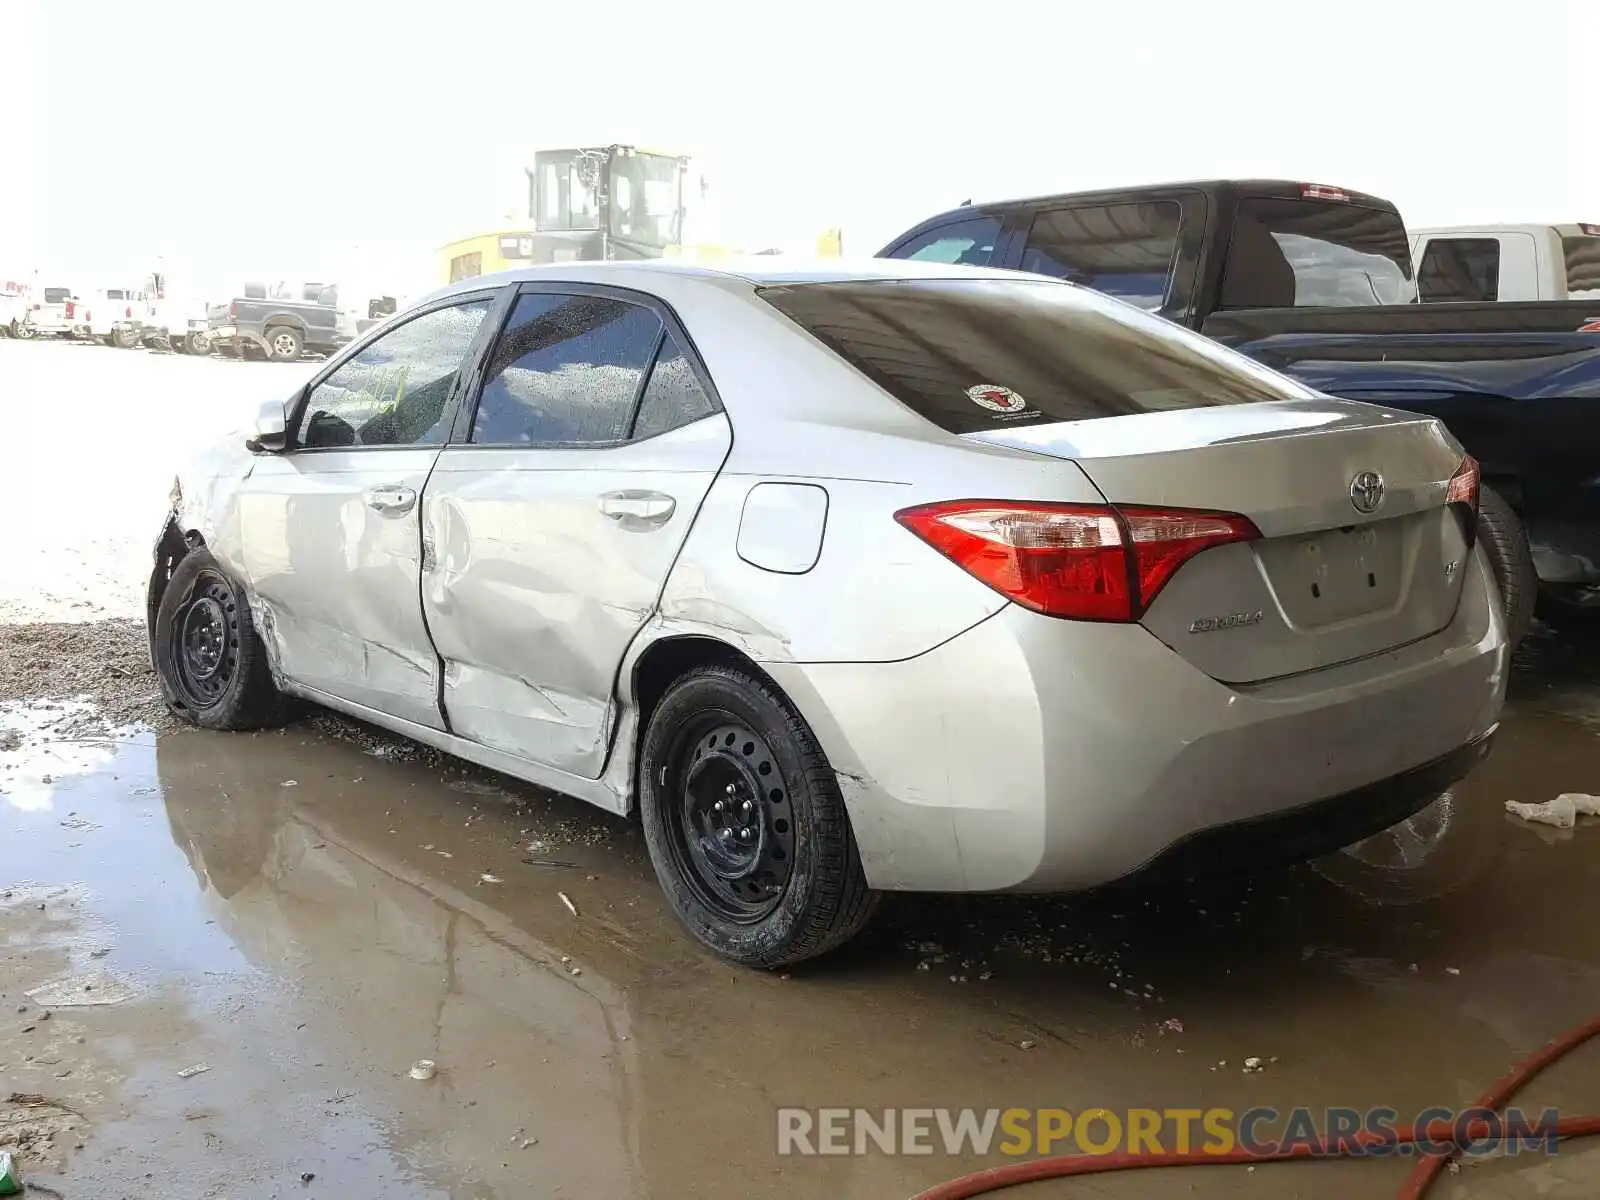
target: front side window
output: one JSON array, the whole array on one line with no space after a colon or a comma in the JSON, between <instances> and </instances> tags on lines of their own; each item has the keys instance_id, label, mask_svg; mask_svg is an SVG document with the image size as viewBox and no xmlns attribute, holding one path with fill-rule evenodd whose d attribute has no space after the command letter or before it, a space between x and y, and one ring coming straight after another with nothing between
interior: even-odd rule
<instances>
[{"instance_id":1,"label":"front side window","mask_svg":"<svg viewBox=\"0 0 1600 1200\"><path fill-rule=\"evenodd\" d=\"M297 443L307 448L425 445L443 443L448 433L443 420L446 405L491 301L485 298L427 312L385 333L335 370L312 390L301 415Z\"/></svg>"},{"instance_id":2,"label":"front side window","mask_svg":"<svg viewBox=\"0 0 1600 1200\"><path fill-rule=\"evenodd\" d=\"M982 266L990 265L1002 225L998 217L981 216L957 221L920 234L893 251L889 257L930 262Z\"/></svg>"},{"instance_id":3,"label":"front side window","mask_svg":"<svg viewBox=\"0 0 1600 1200\"><path fill-rule=\"evenodd\" d=\"M1015 424L1041 424L1169 410L1313 397L1314 392L1198 334L1090 291L1044 281L980 279L914 280L808 284L763 288L759 294L918 415L951 433L964 434Z\"/></svg>"},{"instance_id":4,"label":"front side window","mask_svg":"<svg viewBox=\"0 0 1600 1200\"><path fill-rule=\"evenodd\" d=\"M1498 238L1433 238L1428 241L1417 270L1418 297L1424 302L1495 301L1499 294L1500 245Z\"/></svg>"},{"instance_id":5,"label":"front side window","mask_svg":"<svg viewBox=\"0 0 1600 1200\"><path fill-rule=\"evenodd\" d=\"M1219 307L1229 309L1384 305L1410 303L1416 299L1408 237L1400 216L1394 211L1338 201L1252 198L1240 202L1226 260Z\"/></svg>"},{"instance_id":6,"label":"front side window","mask_svg":"<svg viewBox=\"0 0 1600 1200\"><path fill-rule=\"evenodd\" d=\"M1066 208L1039 214L1032 224L1020 269L1059 278L1111 295L1151 312L1160 308L1165 300L1175 261L1181 208L1175 200Z\"/></svg>"},{"instance_id":7,"label":"front side window","mask_svg":"<svg viewBox=\"0 0 1600 1200\"><path fill-rule=\"evenodd\" d=\"M594 445L626 440L636 401L662 334L662 322L650 308L602 296L533 292L520 297L492 355L475 416L471 442L482 445Z\"/></svg>"}]
</instances>

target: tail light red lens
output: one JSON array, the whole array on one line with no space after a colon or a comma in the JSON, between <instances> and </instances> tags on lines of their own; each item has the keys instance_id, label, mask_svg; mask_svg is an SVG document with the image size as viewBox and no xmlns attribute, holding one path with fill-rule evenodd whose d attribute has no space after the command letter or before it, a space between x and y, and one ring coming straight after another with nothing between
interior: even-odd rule
<instances>
[{"instance_id":1,"label":"tail light red lens","mask_svg":"<svg viewBox=\"0 0 1600 1200\"><path fill-rule=\"evenodd\" d=\"M236 318L236 311L237 307L236 303L230 303L228 310L228 317L231 321Z\"/></svg>"},{"instance_id":2,"label":"tail light red lens","mask_svg":"<svg viewBox=\"0 0 1600 1200\"><path fill-rule=\"evenodd\" d=\"M125 306L125 319L132 319L132 311L131 306Z\"/></svg>"},{"instance_id":3,"label":"tail light red lens","mask_svg":"<svg viewBox=\"0 0 1600 1200\"><path fill-rule=\"evenodd\" d=\"M1464 457L1459 467L1448 483L1446 503L1465 503L1475 512L1477 511L1481 478L1480 465L1471 455Z\"/></svg>"},{"instance_id":4,"label":"tail light red lens","mask_svg":"<svg viewBox=\"0 0 1600 1200\"><path fill-rule=\"evenodd\" d=\"M65 304L65 317L68 321L74 319L75 313L75 304L70 301Z\"/></svg>"},{"instance_id":5,"label":"tail light red lens","mask_svg":"<svg viewBox=\"0 0 1600 1200\"><path fill-rule=\"evenodd\" d=\"M1196 510L973 500L921 505L896 512L896 520L976 578L1025 607L1056 617L1115 622L1137 621L1182 563L1213 546L1259 538L1259 532L1248 517Z\"/></svg>"}]
</instances>

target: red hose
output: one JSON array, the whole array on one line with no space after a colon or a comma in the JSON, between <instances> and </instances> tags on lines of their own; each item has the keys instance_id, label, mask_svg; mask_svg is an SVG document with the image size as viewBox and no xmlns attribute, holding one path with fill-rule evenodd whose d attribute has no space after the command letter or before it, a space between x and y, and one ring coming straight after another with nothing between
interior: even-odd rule
<instances>
[{"instance_id":1,"label":"red hose","mask_svg":"<svg viewBox=\"0 0 1600 1200\"><path fill-rule=\"evenodd\" d=\"M1237 1148L1226 1153L1128 1153L1048 1157L984 1170L935 1186L917 1194L911 1200L965 1200L1031 1182L1116 1171L1178 1166L1255 1164L1294 1158L1332 1157L1350 1153L1347 1147L1327 1148L1320 1139L1314 1144L1296 1143L1269 1154ZM1473 1106L1498 1111L1539 1072L1578 1046L1600 1034L1600 1016L1565 1033L1519 1061L1511 1071L1496 1082ZM1422 1141L1445 1143L1452 1141L1457 1132L1452 1122L1442 1121L1419 1127L1397 1127L1392 1137L1382 1138L1363 1132L1353 1138L1359 1143L1410 1144ZM1452 1155L1429 1155L1422 1158L1398 1194L1397 1200L1421 1200ZM1556 1125L1557 1137L1600 1136L1600 1115L1561 1118ZM1492 1134L1487 1122L1475 1121L1467 1125L1468 1136L1476 1141Z\"/></svg>"}]
</instances>

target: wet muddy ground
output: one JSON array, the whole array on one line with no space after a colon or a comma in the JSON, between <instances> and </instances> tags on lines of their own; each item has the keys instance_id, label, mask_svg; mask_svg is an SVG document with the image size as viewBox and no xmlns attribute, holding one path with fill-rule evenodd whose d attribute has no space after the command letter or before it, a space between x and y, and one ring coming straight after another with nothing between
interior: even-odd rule
<instances>
[{"instance_id":1,"label":"wet muddy ground","mask_svg":"<svg viewBox=\"0 0 1600 1200\"><path fill-rule=\"evenodd\" d=\"M788 1197L890 1200L1003 1157L778 1157L778 1107L1391 1107L1464 1106L1516 1058L1600 1008L1600 821L1562 832L1508 818L1502 802L1600 790L1600 633L1540 631L1520 656L1498 749L1474 776L1407 826L1309 867L1201 886L1041 900L889 898L868 935L839 955L780 976L748 972L712 960L678 930L658 892L635 825L319 715L278 732L231 736L174 728L160 719L134 619L176 442L225 428L310 368L211 362L85 347L0 342L0 443L12 448L0 488L16 553L0 575L0 1143L20 1148L27 1177L71 1199L133 1197ZM1407 1167L1371 1161L1155 1172L1028 1186L1008 1198L1391 1195ZM1440 1183L1438 1197L1600 1195L1600 1144L1568 1143L1557 1156L1481 1162ZM1592 1045L1535 1082L1527 1104L1600 1111L1600 1045ZM71 427L71 457L25 461L55 423ZM418 1058L438 1064L426 1082L407 1074Z\"/></svg>"}]
</instances>

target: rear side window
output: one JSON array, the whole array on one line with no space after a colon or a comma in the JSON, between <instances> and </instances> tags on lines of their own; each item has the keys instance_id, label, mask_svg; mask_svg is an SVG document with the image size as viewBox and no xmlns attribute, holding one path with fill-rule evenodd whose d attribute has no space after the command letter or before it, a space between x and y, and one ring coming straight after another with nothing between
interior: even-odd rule
<instances>
[{"instance_id":1,"label":"rear side window","mask_svg":"<svg viewBox=\"0 0 1600 1200\"><path fill-rule=\"evenodd\" d=\"M942 263L985 266L991 262L1002 225L997 217L980 216L943 225L918 235L893 251L888 257Z\"/></svg>"},{"instance_id":2,"label":"rear side window","mask_svg":"<svg viewBox=\"0 0 1600 1200\"><path fill-rule=\"evenodd\" d=\"M67 288L52 288L46 287L44 291L44 303L55 304L63 303L71 299L71 290Z\"/></svg>"},{"instance_id":3,"label":"rear side window","mask_svg":"<svg viewBox=\"0 0 1600 1200\"><path fill-rule=\"evenodd\" d=\"M684 351L669 332L664 338L641 399L632 435L635 440L649 438L704 418L715 412L715 407L701 383Z\"/></svg>"},{"instance_id":4,"label":"rear side window","mask_svg":"<svg viewBox=\"0 0 1600 1200\"><path fill-rule=\"evenodd\" d=\"M1053 276L1111 295L1152 312L1163 305L1175 262L1181 207L1175 200L1066 208L1039 214L1033 221L1020 269Z\"/></svg>"},{"instance_id":5,"label":"rear side window","mask_svg":"<svg viewBox=\"0 0 1600 1200\"><path fill-rule=\"evenodd\" d=\"M520 297L492 356L474 421L471 442L486 445L585 445L626 440L635 405L663 332L661 320L649 308L608 297L583 294L533 293Z\"/></svg>"},{"instance_id":6,"label":"rear side window","mask_svg":"<svg viewBox=\"0 0 1600 1200\"><path fill-rule=\"evenodd\" d=\"M1573 299L1600 299L1600 234L1590 235L1579 234L1574 236L1563 236L1562 243L1566 270L1568 295Z\"/></svg>"},{"instance_id":7,"label":"rear side window","mask_svg":"<svg viewBox=\"0 0 1600 1200\"><path fill-rule=\"evenodd\" d=\"M1493 301L1499 296L1500 244L1498 238L1433 238L1428 241L1417 269L1418 295L1423 302Z\"/></svg>"},{"instance_id":8,"label":"rear side window","mask_svg":"<svg viewBox=\"0 0 1600 1200\"><path fill-rule=\"evenodd\" d=\"M1037 280L899 280L798 285L761 289L761 296L919 415L952 433L970 433L1018 423L1045 423L1269 400L1302 399L1314 395L1298 384L1173 323L1132 310L1089 291Z\"/></svg>"},{"instance_id":9,"label":"rear side window","mask_svg":"<svg viewBox=\"0 0 1600 1200\"><path fill-rule=\"evenodd\" d=\"M1411 303L1415 298L1408 238L1401 218L1394 211L1337 201L1250 198L1239 204L1223 277L1220 306L1226 309L1349 306Z\"/></svg>"}]
</instances>

